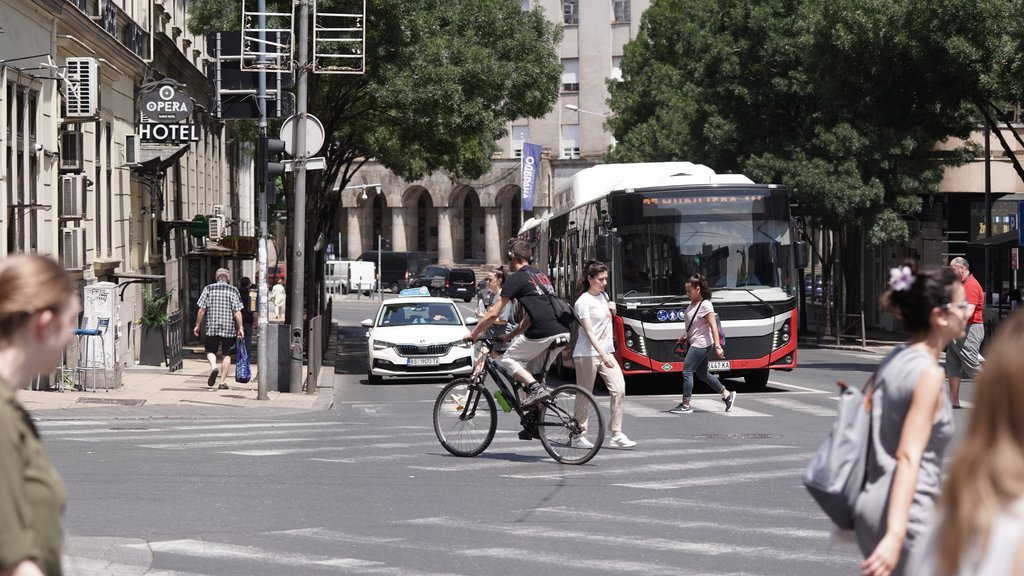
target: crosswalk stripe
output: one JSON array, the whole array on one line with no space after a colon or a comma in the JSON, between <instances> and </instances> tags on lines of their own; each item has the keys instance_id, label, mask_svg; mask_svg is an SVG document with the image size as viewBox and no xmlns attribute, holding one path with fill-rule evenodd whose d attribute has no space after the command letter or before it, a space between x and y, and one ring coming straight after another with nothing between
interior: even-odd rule
<instances>
[{"instance_id":1,"label":"crosswalk stripe","mask_svg":"<svg viewBox=\"0 0 1024 576\"><path fill-rule=\"evenodd\" d=\"M594 533L590 531L574 531L567 525L550 528L537 523L526 525L496 525L468 522L464 519L442 516L399 521L410 525L469 530L475 533L488 532L517 537L551 539L608 546L616 550L623 550L628 548L675 552L697 555L720 556L724 555L754 558L770 558L780 560L795 560L845 564L849 561L844 558L837 560L834 555L813 552L787 551L767 546L745 546L732 543L702 542L651 537L615 536Z\"/></svg>"},{"instance_id":2,"label":"crosswalk stripe","mask_svg":"<svg viewBox=\"0 0 1024 576\"><path fill-rule=\"evenodd\" d=\"M798 478L804 468L760 472L729 474L724 474L716 476L683 479L671 481L663 481L628 483L619 483L614 485L623 487L662 490L714 485L731 486L740 483L786 477ZM793 455L800 456L806 461L807 455Z\"/></svg>"},{"instance_id":3,"label":"crosswalk stripe","mask_svg":"<svg viewBox=\"0 0 1024 576\"><path fill-rule=\"evenodd\" d=\"M816 416L834 417L838 413L835 408L816 405L791 398L774 397L770 398L758 398L753 401L781 408Z\"/></svg>"},{"instance_id":4,"label":"crosswalk stripe","mask_svg":"<svg viewBox=\"0 0 1024 576\"><path fill-rule=\"evenodd\" d=\"M678 416L667 411L671 406L667 408L655 408L636 402L630 402L628 398L624 404L624 413L630 417L643 418L675 418Z\"/></svg>"},{"instance_id":5,"label":"crosswalk stripe","mask_svg":"<svg viewBox=\"0 0 1024 576\"><path fill-rule=\"evenodd\" d=\"M336 427L340 424L333 422L273 422L234 424L204 425L152 426L145 425L133 426L118 422L97 422L96 424L106 426L104 430L80 430L54 431L53 434L61 434L58 438L62 439L66 436L107 434L117 439L117 433L150 434L168 433L166 432L229 430L272 429L311 428ZM115 425L120 426L122 429L108 428Z\"/></svg>"},{"instance_id":6,"label":"crosswalk stripe","mask_svg":"<svg viewBox=\"0 0 1024 576\"><path fill-rule=\"evenodd\" d=\"M623 574L628 573L673 576L686 576L692 574L698 574L683 567L615 559L588 559L577 556L552 554L534 551L530 551L528 556L531 563L544 564L561 569L570 566L576 569ZM499 560L518 561L523 559L523 553L518 550L511 550L507 548L471 548L460 552L464 555L474 557L485 557Z\"/></svg>"},{"instance_id":7,"label":"crosswalk stripe","mask_svg":"<svg viewBox=\"0 0 1024 576\"><path fill-rule=\"evenodd\" d=\"M128 545L129 548L148 548L154 552L183 555L208 559L239 560L295 566L307 566L311 564L324 565L340 568L368 568L378 566L384 566L382 562L352 558L336 558L314 555L293 554L263 550L255 547L202 541L189 539L169 541L162 541Z\"/></svg>"},{"instance_id":8,"label":"crosswalk stripe","mask_svg":"<svg viewBox=\"0 0 1024 576\"><path fill-rule=\"evenodd\" d=\"M53 439L80 442L138 441L155 441L190 440L198 438L208 439L223 438L255 439L261 437L299 433L320 432L320 430L309 431L305 430L297 430L293 428L285 429L278 429L253 429L240 432L192 432L172 434L126 435L102 435L83 437L55 437ZM375 439L389 437L384 435L367 435L353 436L345 435L345 439ZM333 435L343 434L350 431L345 429L322 430ZM326 439L331 436L322 436Z\"/></svg>"},{"instance_id":9,"label":"crosswalk stripe","mask_svg":"<svg viewBox=\"0 0 1024 576\"><path fill-rule=\"evenodd\" d=\"M715 455L719 454L755 450L786 449L792 447L779 445L762 445L714 447L685 451L680 454L687 457L687 462L663 463L612 469L581 469L567 470L552 474L505 475L506 477L521 479L555 479L596 475L605 476L625 475L703 469L718 466L734 466L791 460L808 460L807 454L761 456L750 458L695 460L690 457L697 455L706 454Z\"/></svg>"},{"instance_id":10,"label":"crosswalk stripe","mask_svg":"<svg viewBox=\"0 0 1024 576\"><path fill-rule=\"evenodd\" d=\"M801 519L808 519L808 512L799 510L745 506L733 506L725 504L700 500L672 497L667 498L652 498L629 501L625 504L635 504L660 508L672 508L687 509L700 508L711 509L717 512L764 516L780 518ZM825 516L820 516L824 520Z\"/></svg>"},{"instance_id":11,"label":"crosswalk stripe","mask_svg":"<svg viewBox=\"0 0 1024 576\"><path fill-rule=\"evenodd\" d=\"M691 403L694 413L708 412L727 417L770 417L769 414L758 412L735 406L728 412L724 412L724 403L719 399L692 398ZM686 416L685 414L680 416Z\"/></svg>"}]
</instances>

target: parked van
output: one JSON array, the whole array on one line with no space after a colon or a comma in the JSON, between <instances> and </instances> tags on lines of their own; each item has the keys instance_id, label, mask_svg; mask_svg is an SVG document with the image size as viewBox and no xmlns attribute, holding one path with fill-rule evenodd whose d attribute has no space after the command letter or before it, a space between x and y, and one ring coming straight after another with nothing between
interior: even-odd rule
<instances>
[{"instance_id":1,"label":"parked van","mask_svg":"<svg viewBox=\"0 0 1024 576\"><path fill-rule=\"evenodd\" d=\"M328 293L347 293L357 291L367 295L371 292L376 290L375 271L375 264L370 262L339 260L327 260L325 264L325 288Z\"/></svg>"},{"instance_id":2,"label":"parked van","mask_svg":"<svg viewBox=\"0 0 1024 576\"><path fill-rule=\"evenodd\" d=\"M396 293L400 290L409 287L409 280L417 275L427 266L431 263L428 257L420 253L384 251L380 253L381 264L380 281L382 287ZM361 254L358 260L372 262L376 265L378 261L378 251L366 251Z\"/></svg>"}]
</instances>

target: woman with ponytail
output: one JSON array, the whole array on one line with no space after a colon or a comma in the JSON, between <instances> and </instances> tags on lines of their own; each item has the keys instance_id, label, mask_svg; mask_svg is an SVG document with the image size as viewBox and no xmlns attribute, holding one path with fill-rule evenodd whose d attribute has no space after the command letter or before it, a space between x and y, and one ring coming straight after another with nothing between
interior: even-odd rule
<instances>
[{"instance_id":1,"label":"woman with ponytail","mask_svg":"<svg viewBox=\"0 0 1024 576\"><path fill-rule=\"evenodd\" d=\"M608 267L600 261L592 260L585 263L581 281L581 294L575 303L574 308L580 327L573 353L573 359L578 385L588 391L592 391L597 374L601 376L609 393L609 407L611 415L609 426L611 433L610 446L618 448L632 448L638 444L622 433L625 392L625 384L622 372L613 354L612 320L615 310L615 304L609 300L604 291L608 281ZM580 416L586 412L582 398L578 398L576 414ZM577 443L589 444L584 434L573 440Z\"/></svg>"},{"instance_id":2,"label":"woman with ponytail","mask_svg":"<svg viewBox=\"0 0 1024 576\"><path fill-rule=\"evenodd\" d=\"M684 360L682 402L669 412L677 414L692 413L691 399L695 375L720 394L725 405L725 412L731 411L736 399L736 392L727 390L717 377L709 371L709 355L713 351L718 358L725 356L711 299L711 291L705 278L700 273L692 275L686 282L684 288L690 302L684 312L686 331L680 339L681 344L685 339L686 349Z\"/></svg>"}]
</instances>

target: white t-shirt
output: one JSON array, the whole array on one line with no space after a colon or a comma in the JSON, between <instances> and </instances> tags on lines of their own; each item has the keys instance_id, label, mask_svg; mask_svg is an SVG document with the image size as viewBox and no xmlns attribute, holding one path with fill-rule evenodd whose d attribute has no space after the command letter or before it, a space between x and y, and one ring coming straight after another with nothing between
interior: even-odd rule
<instances>
[{"instance_id":1,"label":"white t-shirt","mask_svg":"<svg viewBox=\"0 0 1024 576\"><path fill-rule=\"evenodd\" d=\"M698 348L706 348L712 346L714 342L708 319L715 319L713 306L710 300L700 300L696 305L691 302L684 312L686 320L687 332L689 335L689 345Z\"/></svg>"},{"instance_id":2,"label":"white t-shirt","mask_svg":"<svg viewBox=\"0 0 1024 576\"><path fill-rule=\"evenodd\" d=\"M612 317L607 297L603 292L595 296L586 291L577 300L574 307L577 317L581 319L586 318L590 320L592 332L596 338L599 346L606 353L611 353L614 349L612 330ZM591 344L590 340L586 335L581 325L573 352L573 357L584 357L599 356Z\"/></svg>"}]
</instances>

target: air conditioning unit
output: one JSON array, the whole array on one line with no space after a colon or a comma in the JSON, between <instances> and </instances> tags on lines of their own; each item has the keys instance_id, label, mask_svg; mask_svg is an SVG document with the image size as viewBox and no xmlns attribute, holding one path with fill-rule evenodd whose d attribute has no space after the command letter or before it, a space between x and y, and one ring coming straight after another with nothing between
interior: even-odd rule
<instances>
[{"instance_id":1,"label":"air conditioning unit","mask_svg":"<svg viewBox=\"0 0 1024 576\"><path fill-rule=\"evenodd\" d=\"M216 216L216 215L209 218L208 222L209 224L209 240L218 241L224 236L225 220L223 216Z\"/></svg>"},{"instance_id":2,"label":"air conditioning unit","mask_svg":"<svg viewBox=\"0 0 1024 576\"><path fill-rule=\"evenodd\" d=\"M137 134L127 134L125 137L125 164L130 165L137 165L141 163L140 158L140 149L139 138Z\"/></svg>"},{"instance_id":3,"label":"air conditioning unit","mask_svg":"<svg viewBox=\"0 0 1024 576\"><path fill-rule=\"evenodd\" d=\"M61 230L61 241L60 245L61 259L64 268L70 270L82 270L86 265L86 248L85 243L86 237L84 228L65 228Z\"/></svg>"},{"instance_id":4,"label":"air conditioning unit","mask_svg":"<svg viewBox=\"0 0 1024 576\"><path fill-rule=\"evenodd\" d=\"M62 131L60 136L61 140L60 149L60 158L59 171L64 172L80 172L84 169L83 164L83 146L84 134L79 131Z\"/></svg>"},{"instance_id":5,"label":"air conditioning unit","mask_svg":"<svg viewBox=\"0 0 1024 576\"><path fill-rule=\"evenodd\" d=\"M213 207L213 216L217 216L224 217L225 215L225 209L224 205L219 204L215 204Z\"/></svg>"},{"instance_id":6,"label":"air conditioning unit","mask_svg":"<svg viewBox=\"0 0 1024 576\"><path fill-rule=\"evenodd\" d=\"M60 195L60 203L59 216L63 219L85 219L87 177L83 174L77 174L75 175L67 175L61 176L59 193Z\"/></svg>"},{"instance_id":7,"label":"air conditioning unit","mask_svg":"<svg viewBox=\"0 0 1024 576\"><path fill-rule=\"evenodd\" d=\"M72 121L76 120L81 121L96 120L99 115L99 72L97 59L86 57L68 57L66 61L67 95L65 103L65 118Z\"/></svg>"}]
</instances>

